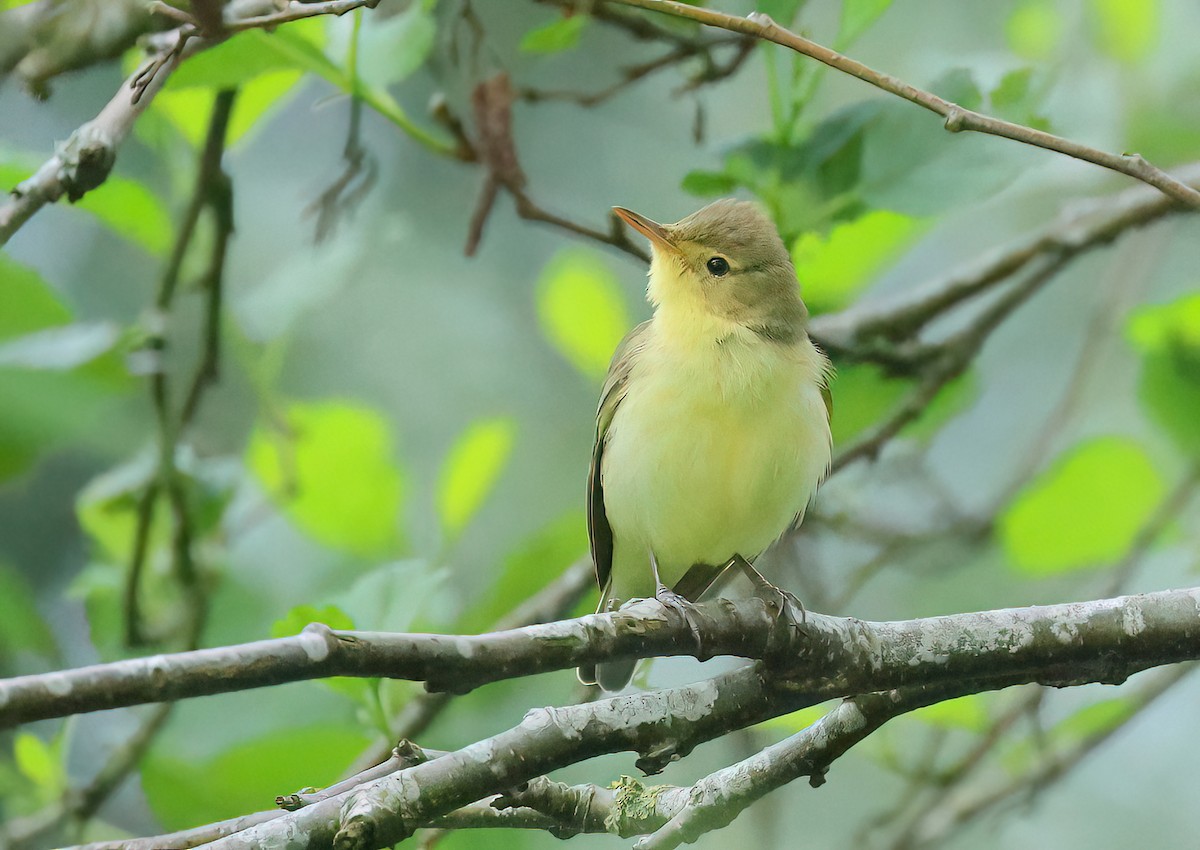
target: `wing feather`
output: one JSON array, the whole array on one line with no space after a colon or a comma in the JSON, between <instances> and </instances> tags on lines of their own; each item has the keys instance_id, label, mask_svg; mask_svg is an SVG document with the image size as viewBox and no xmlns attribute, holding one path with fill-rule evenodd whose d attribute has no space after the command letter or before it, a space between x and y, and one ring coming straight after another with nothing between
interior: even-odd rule
<instances>
[{"instance_id":1,"label":"wing feather","mask_svg":"<svg viewBox=\"0 0 1200 850\"><path fill-rule=\"evenodd\" d=\"M646 321L634 328L622 341L615 351L602 391L596 417L596 433L588 479L587 506L588 536L598 584L603 593L611 576L613 552L613 535L605 511L602 474L602 460L609 427L618 407L626 392L628 379L638 355L644 347L650 323Z\"/></svg>"}]
</instances>

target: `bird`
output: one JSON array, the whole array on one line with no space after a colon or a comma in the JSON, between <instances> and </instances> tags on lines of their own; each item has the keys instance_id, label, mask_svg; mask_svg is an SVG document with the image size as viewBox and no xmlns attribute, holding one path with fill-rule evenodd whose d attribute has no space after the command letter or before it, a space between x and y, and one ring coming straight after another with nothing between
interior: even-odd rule
<instances>
[{"instance_id":1,"label":"bird","mask_svg":"<svg viewBox=\"0 0 1200 850\"><path fill-rule=\"evenodd\" d=\"M695 602L734 563L751 570L755 558L802 517L831 464L830 397L831 362L806 333L808 315L791 258L770 218L752 202L722 198L673 224L662 224L619 206L612 212L651 242L647 292L653 317L634 328L617 347L601 391L587 489L587 532L601 595L598 612L614 611L630 599L667 596L676 602ZM616 693L629 684L638 659L617 659L579 668L579 680Z\"/></svg>"}]
</instances>

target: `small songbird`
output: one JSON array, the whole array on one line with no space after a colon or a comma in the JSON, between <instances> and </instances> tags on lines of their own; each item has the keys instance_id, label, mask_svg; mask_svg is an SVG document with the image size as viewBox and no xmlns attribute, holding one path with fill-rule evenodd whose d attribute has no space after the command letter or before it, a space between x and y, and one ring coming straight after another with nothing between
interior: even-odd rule
<instances>
[{"instance_id":1,"label":"small songbird","mask_svg":"<svg viewBox=\"0 0 1200 850\"><path fill-rule=\"evenodd\" d=\"M634 329L617 347L602 390L588 485L588 525L591 550L602 595L598 611L611 611L630 599L662 595L662 587L695 602L736 558L750 563L802 516L831 462L828 392L829 361L806 334L807 315L791 259L772 222L752 204L725 198L674 224L662 225L619 206L613 212L651 241L652 255L647 292L654 316ZM614 692L629 683L637 660L618 660L579 670L580 680Z\"/></svg>"}]
</instances>

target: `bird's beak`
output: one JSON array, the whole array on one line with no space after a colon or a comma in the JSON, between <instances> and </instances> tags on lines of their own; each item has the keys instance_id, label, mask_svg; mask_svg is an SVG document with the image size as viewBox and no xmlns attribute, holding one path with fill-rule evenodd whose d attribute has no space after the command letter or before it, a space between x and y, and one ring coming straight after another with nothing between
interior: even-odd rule
<instances>
[{"instance_id":1,"label":"bird's beak","mask_svg":"<svg viewBox=\"0 0 1200 850\"><path fill-rule=\"evenodd\" d=\"M613 212L624 221L636 230L644 235L650 240L654 247L663 249L673 252L677 252L676 245L667 230L664 226L628 209L620 207L613 207Z\"/></svg>"}]
</instances>

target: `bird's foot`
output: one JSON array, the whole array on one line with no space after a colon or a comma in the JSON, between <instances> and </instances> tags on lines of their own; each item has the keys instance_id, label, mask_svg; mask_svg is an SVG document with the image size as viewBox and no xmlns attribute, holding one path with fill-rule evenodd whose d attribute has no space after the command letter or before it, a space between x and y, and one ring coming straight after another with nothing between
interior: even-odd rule
<instances>
[{"instance_id":1,"label":"bird's foot","mask_svg":"<svg viewBox=\"0 0 1200 850\"><path fill-rule=\"evenodd\" d=\"M704 649L703 632L693 603L684 596L671 589L663 583L660 577L656 557L650 552L650 561L655 583L655 599L665 607L673 609L679 613L687 625L695 647L695 656L702 661L710 657Z\"/></svg>"},{"instance_id":2,"label":"bird's foot","mask_svg":"<svg viewBox=\"0 0 1200 850\"><path fill-rule=\"evenodd\" d=\"M727 564L726 568L732 567L740 570L754 585L755 595L766 603L776 619L781 619L797 630L806 623L807 613L804 605L794 594L773 584L754 568L752 564L739 554L735 554Z\"/></svg>"}]
</instances>

